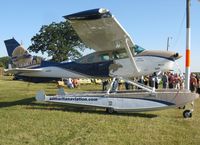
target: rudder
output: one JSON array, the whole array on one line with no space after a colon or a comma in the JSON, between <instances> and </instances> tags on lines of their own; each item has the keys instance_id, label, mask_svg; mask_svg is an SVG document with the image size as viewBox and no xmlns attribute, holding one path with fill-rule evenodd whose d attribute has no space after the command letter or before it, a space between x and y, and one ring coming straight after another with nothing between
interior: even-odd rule
<instances>
[{"instance_id":1,"label":"rudder","mask_svg":"<svg viewBox=\"0 0 200 145\"><path fill-rule=\"evenodd\" d=\"M9 39L4 41L7 51L8 54L11 58L12 56L12 54L16 47L20 46L20 44L13 38L11 39Z\"/></svg>"}]
</instances>

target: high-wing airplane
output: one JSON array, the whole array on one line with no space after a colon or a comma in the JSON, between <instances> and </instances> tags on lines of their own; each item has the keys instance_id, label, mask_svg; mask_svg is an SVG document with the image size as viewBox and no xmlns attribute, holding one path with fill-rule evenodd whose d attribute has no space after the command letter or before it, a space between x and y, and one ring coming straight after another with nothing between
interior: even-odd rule
<instances>
[{"instance_id":1,"label":"high-wing airplane","mask_svg":"<svg viewBox=\"0 0 200 145\"><path fill-rule=\"evenodd\" d=\"M7 69L6 71L16 74L22 77L52 78L99 78L116 77L129 78L152 74L155 72L163 72L168 71L173 69L174 62L181 57L178 53L174 52L159 50L146 50L133 42L133 41L129 35L116 19L108 10L104 9L95 9L69 15L63 17L70 21L70 22L77 33L84 43L89 47L95 50L95 52L87 55L79 59L72 62L62 63L54 63L46 61L42 61L40 65L33 66L29 67L24 67L23 63L32 63L32 57L26 52L28 51L23 51L23 55L16 55L16 53L20 47L18 43L14 42L14 40L6 40L5 43L8 50L8 54L12 57L12 60L16 67Z\"/></svg>"},{"instance_id":2,"label":"high-wing airplane","mask_svg":"<svg viewBox=\"0 0 200 145\"><path fill-rule=\"evenodd\" d=\"M66 63L54 63L42 60L40 64L33 65L33 59L26 51L21 49L18 43L13 44L13 39L11 44L7 43L11 41L5 41L6 46L12 46L8 53L10 55L15 66L6 70L7 72L11 72L20 76L26 77L55 78L105 78L112 77L113 79L107 92L97 92L65 93L63 89L60 89L57 95L50 96L46 96L43 90L36 95L36 101L42 101L62 103L70 104L78 106L88 106L106 108L108 113L113 113L114 111L121 112L129 112L158 110L183 106L190 102L191 102L198 98L198 95L187 90L175 90L171 89L159 90L134 82L130 78L146 75L150 75L156 72L163 72L172 70L175 61L181 57L178 53L166 51L154 50L147 50L134 43L132 39L111 13L106 9L99 8L101 9L95 9L64 16L70 23L84 43L89 47L95 50L95 52L87 55L75 61ZM119 91L112 92L112 88L116 77L119 78L142 89L143 90ZM186 118L191 118L194 108L190 110L185 110L182 115ZM192 108L194 106L192 102Z\"/></svg>"}]
</instances>

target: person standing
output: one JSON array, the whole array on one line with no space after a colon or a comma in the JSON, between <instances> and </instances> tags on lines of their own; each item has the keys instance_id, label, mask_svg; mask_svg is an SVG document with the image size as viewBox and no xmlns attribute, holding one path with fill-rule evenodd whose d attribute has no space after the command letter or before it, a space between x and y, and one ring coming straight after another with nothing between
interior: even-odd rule
<instances>
[{"instance_id":1,"label":"person standing","mask_svg":"<svg viewBox=\"0 0 200 145\"><path fill-rule=\"evenodd\" d=\"M71 78L70 77L67 81L67 84L68 88L71 88L69 89L74 88L73 83Z\"/></svg>"},{"instance_id":2,"label":"person standing","mask_svg":"<svg viewBox=\"0 0 200 145\"><path fill-rule=\"evenodd\" d=\"M107 89L107 87L109 83L107 79L103 79L105 80L102 80L102 91L106 91Z\"/></svg>"},{"instance_id":3,"label":"person standing","mask_svg":"<svg viewBox=\"0 0 200 145\"><path fill-rule=\"evenodd\" d=\"M156 72L154 72L153 77L156 90L157 88L158 90L159 84L159 82L158 77Z\"/></svg>"},{"instance_id":4,"label":"person standing","mask_svg":"<svg viewBox=\"0 0 200 145\"><path fill-rule=\"evenodd\" d=\"M200 94L200 87L199 76L198 75L196 76L197 82L197 93Z\"/></svg>"},{"instance_id":5,"label":"person standing","mask_svg":"<svg viewBox=\"0 0 200 145\"><path fill-rule=\"evenodd\" d=\"M125 89L128 90L130 89L130 84L129 83L125 81Z\"/></svg>"},{"instance_id":6,"label":"person standing","mask_svg":"<svg viewBox=\"0 0 200 145\"><path fill-rule=\"evenodd\" d=\"M170 89L174 89L173 88L174 77L172 73L170 73L168 77L169 87Z\"/></svg>"},{"instance_id":7,"label":"person standing","mask_svg":"<svg viewBox=\"0 0 200 145\"><path fill-rule=\"evenodd\" d=\"M191 92L196 92L197 85L197 81L196 76L195 74L191 74L190 77L190 88Z\"/></svg>"},{"instance_id":8,"label":"person standing","mask_svg":"<svg viewBox=\"0 0 200 145\"><path fill-rule=\"evenodd\" d=\"M118 90L119 84L119 80L120 79L116 78L113 83L112 88L112 92L117 92Z\"/></svg>"},{"instance_id":9,"label":"person standing","mask_svg":"<svg viewBox=\"0 0 200 145\"><path fill-rule=\"evenodd\" d=\"M168 86L168 77L166 73L164 73L162 77L162 81L163 89L166 89Z\"/></svg>"}]
</instances>

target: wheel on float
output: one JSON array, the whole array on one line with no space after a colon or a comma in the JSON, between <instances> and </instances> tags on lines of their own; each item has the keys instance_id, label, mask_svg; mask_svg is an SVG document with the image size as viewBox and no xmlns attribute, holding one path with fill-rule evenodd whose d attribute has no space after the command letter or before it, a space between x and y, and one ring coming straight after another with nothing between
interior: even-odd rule
<instances>
[{"instance_id":1,"label":"wheel on float","mask_svg":"<svg viewBox=\"0 0 200 145\"><path fill-rule=\"evenodd\" d=\"M114 109L112 108L106 108L106 112L110 114L114 113Z\"/></svg>"},{"instance_id":2,"label":"wheel on float","mask_svg":"<svg viewBox=\"0 0 200 145\"><path fill-rule=\"evenodd\" d=\"M191 118L192 116L192 111L190 110L185 110L183 113L183 117L186 118Z\"/></svg>"}]
</instances>

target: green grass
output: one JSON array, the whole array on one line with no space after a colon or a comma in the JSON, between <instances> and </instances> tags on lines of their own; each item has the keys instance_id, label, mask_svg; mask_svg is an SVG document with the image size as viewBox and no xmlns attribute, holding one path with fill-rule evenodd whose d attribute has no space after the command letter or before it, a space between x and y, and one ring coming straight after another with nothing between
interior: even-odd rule
<instances>
[{"instance_id":1,"label":"green grass","mask_svg":"<svg viewBox=\"0 0 200 145\"><path fill-rule=\"evenodd\" d=\"M130 144L143 145L200 145L200 100L196 100L195 105L195 110L193 113L193 118L189 119L183 119L182 114L183 110L173 109L145 113L141 113L119 114L109 115L104 112L104 110L85 109L75 108L63 105L50 103L39 103L35 101L34 97L37 91L42 89L49 93L56 93L56 85L52 83L38 84L15 81L11 81L7 76L0 79L0 145L12 144L17 145L29 144L36 145L46 145L50 144L55 145L69 144L104 145ZM98 90L102 87L101 86L91 85L86 85L76 89L68 90L70 89L64 89L67 91Z\"/></svg>"}]
</instances>

